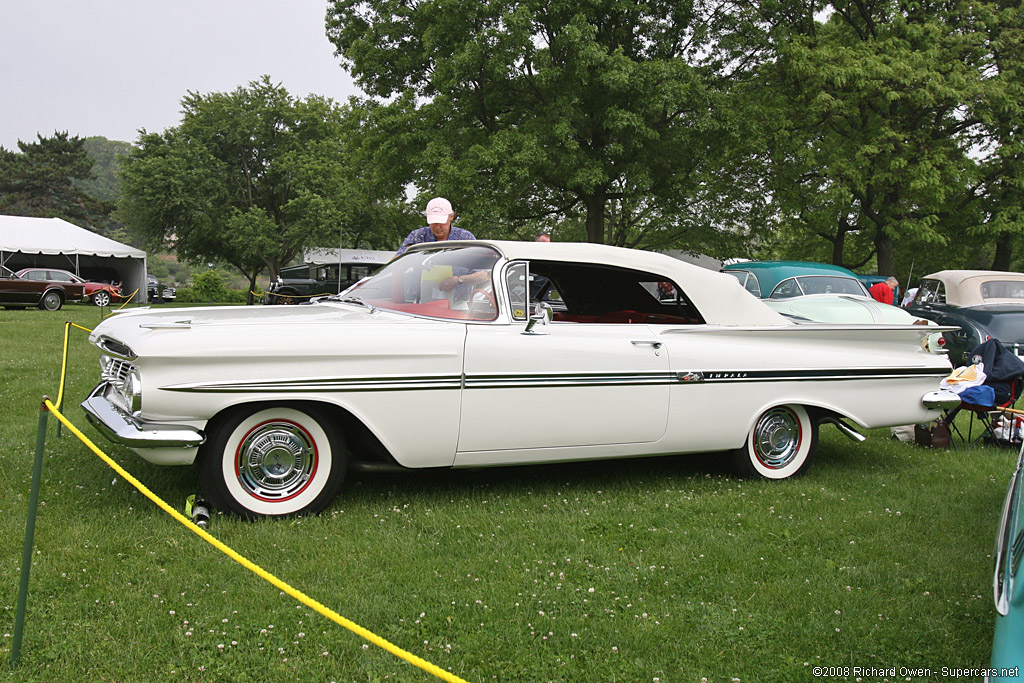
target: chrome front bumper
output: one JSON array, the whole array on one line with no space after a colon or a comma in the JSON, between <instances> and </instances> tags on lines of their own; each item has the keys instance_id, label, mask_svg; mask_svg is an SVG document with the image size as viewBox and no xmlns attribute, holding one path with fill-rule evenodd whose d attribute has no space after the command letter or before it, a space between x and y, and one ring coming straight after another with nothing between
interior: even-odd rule
<instances>
[{"instance_id":1,"label":"chrome front bumper","mask_svg":"<svg viewBox=\"0 0 1024 683\"><path fill-rule=\"evenodd\" d=\"M132 448L195 448L205 443L206 435L202 430L185 425L160 424L143 422L125 412L105 397L110 383L102 381L81 404L88 420L92 424L110 441Z\"/></svg>"}]
</instances>

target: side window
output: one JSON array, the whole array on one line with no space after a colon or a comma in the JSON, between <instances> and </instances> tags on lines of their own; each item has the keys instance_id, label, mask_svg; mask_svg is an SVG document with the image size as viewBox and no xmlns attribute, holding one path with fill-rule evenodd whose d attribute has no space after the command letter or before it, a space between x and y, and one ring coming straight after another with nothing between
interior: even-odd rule
<instances>
[{"instance_id":1,"label":"side window","mask_svg":"<svg viewBox=\"0 0 1024 683\"><path fill-rule=\"evenodd\" d=\"M531 301L548 301L554 313L554 322L580 323L651 324L702 324L704 320L677 283L662 275L604 265L561 262L531 261L529 265L529 295Z\"/></svg>"},{"instance_id":2,"label":"side window","mask_svg":"<svg viewBox=\"0 0 1024 683\"><path fill-rule=\"evenodd\" d=\"M529 313L528 307L529 303L528 298L527 273L527 264L523 262L513 262L506 268L506 288L509 295L511 307L511 315L514 320L526 320Z\"/></svg>"},{"instance_id":3,"label":"side window","mask_svg":"<svg viewBox=\"0 0 1024 683\"><path fill-rule=\"evenodd\" d=\"M914 304L941 304L945 303L945 296L944 289L941 282L937 280L924 280L921 284L918 292L914 300Z\"/></svg>"},{"instance_id":4,"label":"side window","mask_svg":"<svg viewBox=\"0 0 1024 683\"><path fill-rule=\"evenodd\" d=\"M46 271L41 271L38 270L34 271L30 271L27 275L27 279L39 281L43 281L47 280L47 275Z\"/></svg>"},{"instance_id":5,"label":"side window","mask_svg":"<svg viewBox=\"0 0 1024 683\"><path fill-rule=\"evenodd\" d=\"M68 275L64 273L57 271L48 271L51 280L55 281L68 282L73 282L72 278Z\"/></svg>"},{"instance_id":6,"label":"side window","mask_svg":"<svg viewBox=\"0 0 1024 683\"><path fill-rule=\"evenodd\" d=\"M802 295L802 292L797 282L796 278L790 278L780 283L773 291L769 297L773 299L784 298L788 298Z\"/></svg>"}]
</instances>

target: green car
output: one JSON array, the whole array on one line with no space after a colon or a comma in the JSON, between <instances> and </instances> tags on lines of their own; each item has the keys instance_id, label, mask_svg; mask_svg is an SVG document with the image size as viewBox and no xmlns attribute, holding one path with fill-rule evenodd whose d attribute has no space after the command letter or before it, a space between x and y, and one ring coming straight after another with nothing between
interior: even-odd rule
<instances>
[{"instance_id":1,"label":"green car","mask_svg":"<svg viewBox=\"0 0 1024 683\"><path fill-rule=\"evenodd\" d=\"M1024 484L1024 448L1022 448L1004 503L996 540L994 583L994 597L997 614L995 626L991 664L991 671L987 672L984 680L999 681L1019 680L1024 666L1024 583L1017 583L1017 579L1021 577L1021 561L1024 556L1024 496L1021 491Z\"/></svg>"}]
</instances>

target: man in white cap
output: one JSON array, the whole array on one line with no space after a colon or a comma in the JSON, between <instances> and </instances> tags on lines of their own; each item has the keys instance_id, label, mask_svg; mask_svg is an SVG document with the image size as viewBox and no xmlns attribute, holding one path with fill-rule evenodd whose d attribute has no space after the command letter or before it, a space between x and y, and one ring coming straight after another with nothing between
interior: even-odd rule
<instances>
[{"instance_id":1,"label":"man in white cap","mask_svg":"<svg viewBox=\"0 0 1024 683\"><path fill-rule=\"evenodd\" d=\"M450 240L472 240L477 239L471 232L451 225L454 215L451 203L443 197L436 197L429 201L424 212L428 225L410 232L403 242L396 255L401 255L412 244Z\"/></svg>"}]
</instances>

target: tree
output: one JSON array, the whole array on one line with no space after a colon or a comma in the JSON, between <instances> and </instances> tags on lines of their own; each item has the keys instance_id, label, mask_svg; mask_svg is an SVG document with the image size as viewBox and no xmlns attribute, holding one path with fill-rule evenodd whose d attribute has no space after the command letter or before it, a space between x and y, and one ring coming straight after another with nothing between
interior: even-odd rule
<instances>
[{"instance_id":1,"label":"tree","mask_svg":"<svg viewBox=\"0 0 1024 683\"><path fill-rule=\"evenodd\" d=\"M92 164L92 178L75 181L76 186L90 196L98 200L116 202L120 196L120 182L117 176L120 165L120 159L133 149L133 145L127 142L110 140L101 136L90 136L83 139L83 146Z\"/></svg>"},{"instance_id":2,"label":"tree","mask_svg":"<svg viewBox=\"0 0 1024 683\"><path fill-rule=\"evenodd\" d=\"M225 262L243 274L250 284L250 304L257 274L268 269L272 276L309 246L339 245L350 213L352 172L347 173L344 140L346 111L328 99L313 95L298 101L266 76L230 93L189 94L184 98L182 123L160 134L141 132L137 147L123 160L122 193L117 215L151 247L171 246L182 260L193 263L216 260Z\"/></svg>"},{"instance_id":3,"label":"tree","mask_svg":"<svg viewBox=\"0 0 1024 683\"><path fill-rule=\"evenodd\" d=\"M827 4L826 21L817 21L805 14L781 12L773 18L777 35L787 35L775 44L776 57L763 63L756 86L760 96L772 97L771 124L776 132L770 139L770 191L783 223L781 249L787 253L798 247L837 264L860 267L874 260L881 275L895 274L898 242L904 244L904 268L925 251L940 254L963 241L983 192L976 152L986 137L980 109L1001 91L989 76L993 58L979 4L959 1L902 3L838 0Z\"/></svg>"},{"instance_id":4,"label":"tree","mask_svg":"<svg viewBox=\"0 0 1024 683\"><path fill-rule=\"evenodd\" d=\"M403 135L394 148L415 162L410 170L417 185L454 199L461 215L500 234L525 221L581 233L588 241L634 246L685 242L701 245L719 237L721 201L694 201L712 184L747 199L742 186L722 185L729 143L740 132L714 116L724 105L699 63L705 40L692 3L662 0L640 3L524 0L471 1L335 0L328 7L328 35L364 90L372 96L392 100L389 109Z\"/></svg>"},{"instance_id":5,"label":"tree","mask_svg":"<svg viewBox=\"0 0 1024 683\"><path fill-rule=\"evenodd\" d=\"M104 218L110 208L91 198L76 184L92 178L92 162L88 156L81 138L57 131L52 137L37 136L37 141L32 143L18 142L19 152L10 151L0 146L0 213L14 215L38 217L58 217L83 226L90 222Z\"/></svg>"}]
</instances>

